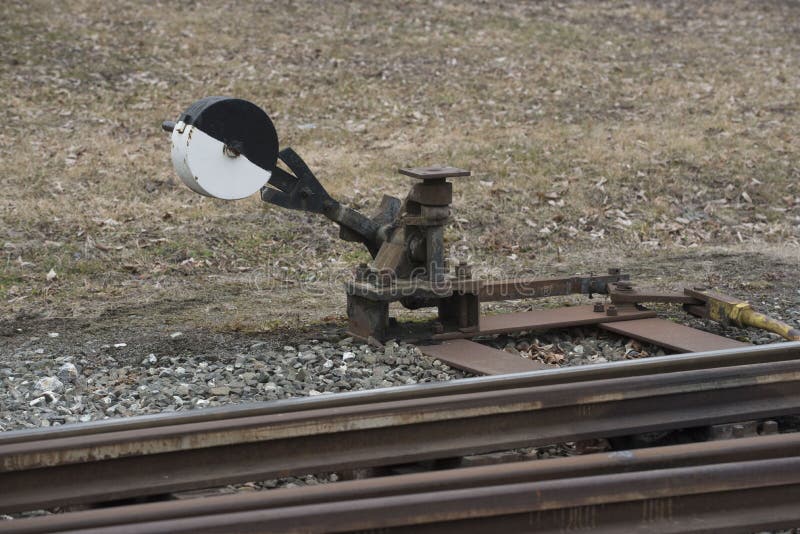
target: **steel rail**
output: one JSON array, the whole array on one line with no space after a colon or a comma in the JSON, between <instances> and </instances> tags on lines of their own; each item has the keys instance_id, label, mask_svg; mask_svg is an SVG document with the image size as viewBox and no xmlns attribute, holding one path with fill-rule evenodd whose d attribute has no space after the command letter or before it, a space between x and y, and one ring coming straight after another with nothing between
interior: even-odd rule
<instances>
[{"instance_id":1,"label":"steel rail","mask_svg":"<svg viewBox=\"0 0 800 534\"><path fill-rule=\"evenodd\" d=\"M343 407L376 403L528 387L573 383L595 380L637 376L800 359L800 342L784 342L775 344L656 357L633 360L494 376L459 379L454 381L316 396L218 407L188 412L177 412L136 416L37 429L0 432L0 446L34 440L55 439L175 425L218 421L227 419Z\"/></svg>"},{"instance_id":2,"label":"steel rail","mask_svg":"<svg viewBox=\"0 0 800 534\"><path fill-rule=\"evenodd\" d=\"M249 492L241 494L105 508L32 518L0 524L0 532L8 534L35 534L104 528L111 531L124 525L317 504L344 502L383 497L571 478L757 460L795 457L800 454L800 433L678 445L505 464L483 466L343 482L272 491Z\"/></svg>"},{"instance_id":3,"label":"steel rail","mask_svg":"<svg viewBox=\"0 0 800 534\"><path fill-rule=\"evenodd\" d=\"M0 488L0 511L15 511L60 505L101 501L315 472L393 464L596 437L606 437L800 413L800 360L787 361L535 387L472 393L259 416L0 445Z\"/></svg>"},{"instance_id":4,"label":"steel rail","mask_svg":"<svg viewBox=\"0 0 800 534\"><path fill-rule=\"evenodd\" d=\"M767 528L795 527L800 517L800 457L784 458L658 470L399 495L186 518L115 526L112 532L146 534L167 532L200 534L225 532L252 533L398 532L421 533L550 532L561 533L576 530L599 532L750 532ZM96 534L103 531L103 527L82 532Z\"/></svg>"}]
</instances>

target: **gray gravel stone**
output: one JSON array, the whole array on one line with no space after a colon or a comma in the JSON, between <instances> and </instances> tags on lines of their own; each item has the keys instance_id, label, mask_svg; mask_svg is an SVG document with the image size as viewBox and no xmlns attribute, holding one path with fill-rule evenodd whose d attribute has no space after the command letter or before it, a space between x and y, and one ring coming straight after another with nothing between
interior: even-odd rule
<instances>
[{"instance_id":1,"label":"gray gravel stone","mask_svg":"<svg viewBox=\"0 0 800 534\"><path fill-rule=\"evenodd\" d=\"M248 344L234 349L195 354L134 352L135 344L131 340L124 355L110 346L98 352L107 343L97 340L67 356L61 351L43 349L39 340L48 339L43 331L15 351L0 354L0 431L54 425L141 414L198 409L232 403L260 401L448 380L466 375L442 362L424 357L416 346L390 341L381 348L357 342L350 337L306 340L284 345L263 341ZM592 329L573 329L543 333L523 333L513 336L498 336L480 341L516 355L562 366L588 365L665 354L662 349ZM683 323L722 335L764 343L778 342L778 337L758 331L724 327L706 321L682 318ZM800 320L800 308L790 308L786 319Z\"/></svg>"},{"instance_id":2,"label":"gray gravel stone","mask_svg":"<svg viewBox=\"0 0 800 534\"><path fill-rule=\"evenodd\" d=\"M10 354L0 354L0 431L89 421L99 419L169 411L182 411L233 403L260 401L447 380L465 375L423 356L414 346L390 342L383 349L353 342L351 338L318 341L312 340L284 346L265 342L254 343L234 351L186 356L177 354L131 353L125 357L105 351L99 354L89 352L69 358L35 347L35 340L26 348ZM135 347L132 341L127 348Z\"/></svg>"},{"instance_id":3,"label":"gray gravel stone","mask_svg":"<svg viewBox=\"0 0 800 534\"><path fill-rule=\"evenodd\" d=\"M56 393L64 391L64 384L57 377L49 376L38 379L34 385L33 391L35 396L39 396L46 392L54 392Z\"/></svg>"},{"instance_id":4,"label":"gray gravel stone","mask_svg":"<svg viewBox=\"0 0 800 534\"><path fill-rule=\"evenodd\" d=\"M67 362L60 367L58 371L58 377L62 382L67 383L72 383L76 381L79 375L77 367L74 364Z\"/></svg>"}]
</instances>

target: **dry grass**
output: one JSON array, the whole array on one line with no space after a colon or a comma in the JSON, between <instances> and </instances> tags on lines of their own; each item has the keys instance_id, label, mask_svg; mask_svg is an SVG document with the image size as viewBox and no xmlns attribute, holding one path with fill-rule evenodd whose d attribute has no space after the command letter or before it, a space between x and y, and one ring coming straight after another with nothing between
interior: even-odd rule
<instances>
[{"instance_id":1,"label":"dry grass","mask_svg":"<svg viewBox=\"0 0 800 534\"><path fill-rule=\"evenodd\" d=\"M0 281L4 320L34 316L101 317L110 309L138 309L141 323L215 325L220 329L261 328L342 311L338 289L324 286L321 305L297 288L328 268L343 269L365 253L335 239L336 231L326 221L265 206L254 198L235 203L207 200L176 184L168 158L168 139L158 126L200 96L226 93L255 101L271 113L284 146L296 147L335 195L356 207L372 209L383 191L401 195L409 183L393 173L398 166L445 163L472 169L476 177L457 185L457 221L449 232L454 254L497 255L500 267L538 272L556 261L574 266L587 258L617 259L622 264L710 244L730 250L752 249L764 242L796 258L800 229L800 3L793 1L488 3L434 2L149 2L6 0L0 5L0 93L5 97L0 113L0 231L5 259ZM273 288L284 277L294 285Z\"/></svg>"}]
</instances>

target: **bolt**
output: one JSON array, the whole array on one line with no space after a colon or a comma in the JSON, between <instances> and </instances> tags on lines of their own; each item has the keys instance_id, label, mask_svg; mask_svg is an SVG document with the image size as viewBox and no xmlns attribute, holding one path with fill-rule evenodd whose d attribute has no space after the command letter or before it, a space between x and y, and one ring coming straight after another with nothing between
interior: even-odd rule
<instances>
[{"instance_id":1,"label":"bolt","mask_svg":"<svg viewBox=\"0 0 800 534\"><path fill-rule=\"evenodd\" d=\"M608 270L608 274L612 276L617 276L621 274L621 269L619 268L609 268Z\"/></svg>"},{"instance_id":2,"label":"bolt","mask_svg":"<svg viewBox=\"0 0 800 534\"><path fill-rule=\"evenodd\" d=\"M617 308L615 305L611 304L607 306L606 311L606 315L609 316L617 316L618 314Z\"/></svg>"},{"instance_id":3,"label":"bolt","mask_svg":"<svg viewBox=\"0 0 800 534\"><path fill-rule=\"evenodd\" d=\"M740 438L744 437L745 431L745 427L741 424L735 424L732 428L732 436L735 438Z\"/></svg>"},{"instance_id":4,"label":"bolt","mask_svg":"<svg viewBox=\"0 0 800 534\"><path fill-rule=\"evenodd\" d=\"M778 433L778 425L777 421L773 420L768 420L763 422L762 427L761 435L772 435Z\"/></svg>"},{"instance_id":5,"label":"bolt","mask_svg":"<svg viewBox=\"0 0 800 534\"><path fill-rule=\"evenodd\" d=\"M605 310L604 304L601 302L595 302L594 304L593 311L597 313L603 313Z\"/></svg>"},{"instance_id":6,"label":"bolt","mask_svg":"<svg viewBox=\"0 0 800 534\"><path fill-rule=\"evenodd\" d=\"M393 269L387 268L383 268L378 271L377 275L378 285L381 286L389 286L394 283L395 279L395 273Z\"/></svg>"},{"instance_id":7,"label":"bolt","mask_svg":"<svg viewBox=\"0 0 800 534\"><path fill-rule=\"evenodd\" d=\"M467 264L468 263L461 261L457 266L455 270L456 272L456 277L459 279L468 279L472 278L472 269L471 265Z\"/></svg>"},{"instance_id":8,"label":"bolt","mask_svg":"<svg viewBox=\"0 0 800 534\"><path fill-rule=\"evenodd\" d=\"M620 281L615 283L617 290L624 291L631 291L633 290L633 286L631 282L627 281Z\"/></svg>"},{"instance_id":9,"label":"bolt","mask_svg":"<svg viewBox=\"0 0 800 534\"><path fill-rule=\"evenodd\" d=\"M223 148L223 154L231 158L235 158L239 156L240 152L236 149L228 145L224 145Z\"/></svg>"},{"instance_id":10,"label":"bolt","mask_svg":"<svg viewBox=\"0 0 800 534\"><path fill-rule=\"evenodd\" d=\"M360 263L355 270L355 277L356 281L363 282L367 280L370 269L367 263Z\"/></svg>"}]
</instances>

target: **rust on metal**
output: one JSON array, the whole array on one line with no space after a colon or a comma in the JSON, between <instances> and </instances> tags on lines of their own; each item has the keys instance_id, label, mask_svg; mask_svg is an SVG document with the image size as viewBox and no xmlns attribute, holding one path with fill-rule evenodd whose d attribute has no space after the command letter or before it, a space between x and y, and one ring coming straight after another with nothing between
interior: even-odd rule
<instances>
[{"instance_id":1,"label":"rust on metal","mask_svg":"<svg viewBox=\"0 0 800 534\"><path fill-rule=\"evenodd\" d=\"M471 171L448 166L426 166L428 167L405 168L400 168L398 173L414 178L426 180L435 180L456 177L466 177L471 175Z\"/></svg>"},{"instance_id":2,"label":"rust on metal","mask_svg":"<svg viewBox=\"0 0 800 534\"><path fill-rule=\"evenodd\" d=\"M414 185L410 191L407 198L416 202L434 206L448 206L452 201L452 183L448 182L428 184L423 182Z\"/></svg>"},{"instance_id":3,"label":"rust on metal","mask_svg":"<svg viewBox=\"0 0 800 534\"><path fill-rule=\"evenodd\" d=\"M533 461L455 469L433 472L343 482L332 484L186 500L173 501L51 515L15 521L6 525L13 534L33 534L117 527L123 525L260 510L274 510L286 507L325 503L340 503L385 497L563 479L585 478L601 475L719 464L735 462L795 457L800 449L800 434L785 434L765 437L679 445Z\"/></svg>"},{"instance_id":4,"label":"rust on metal","mask_svg":"<svg viewBox=\"0 0 800 534\"><path fill-rule=\"evenodd\" d=\"M699 330L659 318L649 318L599 325L602 329L635 339L664 347L677 352L696 352L737 348L746 346L749 344Z\"/></svg>"},{"instance_id":5,"label":"rust on metal","mask_svg":"<svg viewBox=\"0 0 800 534\"><path fill-rule=\"evenodd\" d=\"M535 360L532 360L471 341L462 339L449 341L436 345L421 346L420 350L429 357L436 358L454 367L479 375L490 375L514 373L555 367Z\"/></svg>"},{"instance_id":6,"label":"rust on metal","mask_svg":"<svg viewBox=\"0 0 800 534\"><path fill-rule=\"evenodd\" d=\"M633 306L618 306L616 315L612 316L595 313L593 305L579 306L537 310L497 315L482 316L479 334L484 335L530 330L545 330L578 326L595 325L608 322L630 320L655 317L656 312L648 310L640 310Z\"/></svg>"},{"instance_id":7,"label":"rust on metal","mask_svg":"<svg viewBox=\"0 0 800 534\"><path fill-rule=\"evenodd\" d=\"M345 285L349 333L362 341L381 342L394 338L420 340L463 338L481 331L479 306L483 302L580 294L593 298L594 293L610 295L611 303L603 311L609 316L616 316L616 306L657 302L682 304L687 312L727 324L756 327L776 333L789 340L800 341L800 329L757 312L746 302L697 288L680 293L636 287L618 267L609 268L606 275L576 276L565 278L490 281L472 277L471 269L457 269L455 277L448 274L444 230L450 219L453 196L453 178L471 176L469 170L443 165L399 169L400 174L417 179L403 199L383 195L378 213L372 218L344 205L330 195L298 153L288 147L278 151L277 133L267 114L257 106L244 100L212 97L198 100L175 121L164 121L161 128L173 133L173 148L181 146L179 133L187 122L192 122L190 133L203 122L196 117L213 109L246 109L250 122L234 115L214 121L214 128L241 131L244 123L248 132L265 132L266 143L257 143L243 153L238 146L248 147L248 139L238 139L235 146L225 139L223 153L228 157L257 156L256 165L262 167L268 178L261 188L261 200L284 208L320 214L340 225L340 239L363 243L374 260L372 266L356 268L352 280ZM437 308L437 317L424 327L419 324L390 329L389 302L398 302L408 309ZM196 177L190 180L185 173L194 174L178 158L172 157L178 173L194 191L210 193L198 187ZM222 198L243 198L239 192L227 191L227 184L236 182L222 178L219 193ZM494 326L493 331L514 331L497 327L497 319L488 319ZM368 283L373 270L377 281ZM508 321L517 321L519 317L509 316ZM286 168L277 165L280 160Z\"/></svg>"},{"instance_id":8,"label":"rust on metal","mask_svg":"<svg viewBox=\"0 0 800 534\"><path fill-rule=\"evenodd\" d=\"M576 276L561 278L531 278L507 279L492 281L482 281L479 293L482 302L535 298L542 298L575 294L608 294L608 285L614 282L627 279L627 275L616 273L602 276Z\"/></svg>"},{"instance_id":9,"label":"rust on metal","mask_svg":"<svg viewBox=\"0 0 800 534\"><path fill-rule=\"evenodd\" d=\"M0 445L0 487L15 489L0 493L0 513L75 503L93 502L333 470L394 464L597 437L609 437L800 413L800 360L767 363L503 390L451 395L259 416L42 440L34 433L26 440Z\"/></svg>"},{"instance_id":10,"label":"rust on metal","mask_svg":"<svg viewBox=\"0 0 800 534\"><path fill-rule=\"evenodd\" d=\"M169 531L201 533L214 532L328 532L331 524L336 531L429 533L536 532L558 533L576 531L633 532L748 532L793 527L800 519L800 458L794 457L726 464L718 464L557 480L495 485L324 503L185 518L178 521L137 525L141 534Z\"/></svg>"},{"instance_id":11,"label":"rust on metal","mask_svg":"<svg viewBox=\"0 0 800 534\"><path fill-rule=\"evenodd\" d=\"M650 288L639 288L632 286L626 288L622 287L618 284L612 284L609 291L609 295L612 302L619 304L628 303L666 303L689 304L697 304L701 302L696 299L681 292L664 291Z\"/></svg>"},{"instance_id":12,"label":"rust on metal","mask_svg":"<svg viewBox=\"0 0 800 534\"><path fill-rule=\"evenodd\" d=\"M796 502L800 495L800 464L798 438L791 435L694 444L480 467L370 479L265 492L127 506L23 519L8 523L8 533L29 534L96 529L118 532L315 532L368 530L386 532L485 532L488 524L500 532L528 532L533 525L536 532L560 532L577 529L628 532L638 528L660 532L718 531L733 528L746 531L791 527L800 517Z\"/></svg>"},{"instance_id":13,"label":"rust on metal","mask_svg":"<svg viewBox=\"0 0 800 534\"><path fill-rule=\"evenodd\" d=\"M471 393L581 382L744 365L800 359L800 341L776 344L750 345L743 348L649 358L540 371L532 371L510 375L468 378L445 382L342 393L332 396L305 397L216 407L187 412L142 415L51 427L0 432L0 446L31 441L42 441L71 437L98 435L127 431L241 418L361 405Z\"/></svg>"}]
</instances>

